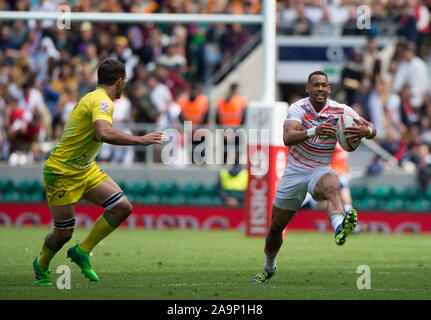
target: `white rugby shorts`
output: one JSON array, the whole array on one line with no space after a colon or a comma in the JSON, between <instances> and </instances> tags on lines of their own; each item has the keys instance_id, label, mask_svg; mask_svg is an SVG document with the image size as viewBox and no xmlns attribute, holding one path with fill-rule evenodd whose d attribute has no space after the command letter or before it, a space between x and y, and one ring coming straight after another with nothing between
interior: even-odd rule
<instances>
[{"instance_id":1,"label":"white rugby shorts","mask_svg":"<svg viewBox=\"0 0 431 320\"><path fill-rule=\"evenodd\" d=\"M308 192L313 198L315 197L314 190L317 183L325 174L329 173L337 177L337 175L333 169L327 166L310 169L303 169L288 165L285 170L283 175L279 183L273 203L276 207L281 209L295 212L299 210Z\"/></svg>"}]
</instances>

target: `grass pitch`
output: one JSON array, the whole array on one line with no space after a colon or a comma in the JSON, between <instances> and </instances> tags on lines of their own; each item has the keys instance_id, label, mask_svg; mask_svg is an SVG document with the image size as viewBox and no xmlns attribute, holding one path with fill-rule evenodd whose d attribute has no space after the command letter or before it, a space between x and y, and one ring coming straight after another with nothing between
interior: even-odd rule
<instances>
[{"instance_id":1,"label":"grass pitch","mask_svg":"<svg viewBox=\"0 0 431 320\"><path fill-rule=\"evenodd\" d=\"M344 247L335 246L333 233L290 232L278 255L276 275L265 285L255 285L250 282L254 275L262 268L264 260L263 247L265 241L261 238L246 238L243 233L234 231L150 231L142 229L118 229L95 248L92 263L101 281L97 283L90 282L81 274L78 267L65 258L67 249L83 238L89 229L77 229L72 240L56 255L51 264L53 287L38 287L34 285L33 259L39 254L43 239L50 229L29 227L17 228L0 227L0 299L146 299L169 300L173 299L194 300L248 300L321 299L431 299L431 272L430 235L402 235L364 234L351 235ZM69 265L71 272L71 289L58 290L56 283L59 276L56 272L59 265ZM371 274L371 289L357 289L357 281L361 274L355 272L360 265L369 266Z\"/></svg>"}]
</instances>

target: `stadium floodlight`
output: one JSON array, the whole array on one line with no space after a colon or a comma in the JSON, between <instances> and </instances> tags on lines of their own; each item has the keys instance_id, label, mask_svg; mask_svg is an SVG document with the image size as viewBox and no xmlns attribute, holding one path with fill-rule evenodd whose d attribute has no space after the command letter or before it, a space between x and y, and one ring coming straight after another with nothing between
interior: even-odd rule
<instances>
[{"instance_id":1,"label":"stadium floodlight","mask_svg":"<svg viewBox=\"0 0 431 320\"><path fill-rule=\"evenodd\" d=\"M263 3L263 14L244 15L230 14L169 14L159 13L151 14L129 13L110 13L76 12L66 12L59 10L57 12L19 11L0 11L0 21L10 21L23 20L27 21L34 20L38 21L43 20L57 21L64 18L65 13L71 22L82 22L86 21L94 23L196 23L229 24L235 23L244 24L261 24L263 27L263 36L262 40L264 49L263 81L262 100L268 105L272 105L275 101L275 67L276 25L276 9L275 0L265 0Z\"/></svg>"}]
</instances>

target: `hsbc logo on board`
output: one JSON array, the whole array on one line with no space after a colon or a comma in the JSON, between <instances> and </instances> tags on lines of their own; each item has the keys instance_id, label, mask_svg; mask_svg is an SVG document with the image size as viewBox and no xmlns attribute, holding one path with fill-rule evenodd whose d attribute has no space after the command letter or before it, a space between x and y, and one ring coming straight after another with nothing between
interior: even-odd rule
<instances>
[{"instance_id":1,"label":"hsbc logo on board","mask_svg":"<svg viewBox=\"0 0 431 320\"><path fill-rule=\"evenodd\" d=\"M268 217L267 216L267 209L268 199L267 194L268 188L268 184L265 180L261 179L252 179L249 186L250 190L250 197L249 201L250 205L249 232L254 235L262 235L266 233Z\"/></svg>"}]
</instances>

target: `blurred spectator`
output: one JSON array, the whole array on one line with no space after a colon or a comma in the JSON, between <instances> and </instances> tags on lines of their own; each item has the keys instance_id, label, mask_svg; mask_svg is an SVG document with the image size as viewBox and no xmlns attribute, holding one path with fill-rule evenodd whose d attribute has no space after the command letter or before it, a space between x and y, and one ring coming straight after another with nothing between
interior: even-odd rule
<instances>
[{"instance_id":1,"label":"blurred spectator","mask_svg":"<svg viewBox=\"0 0 431 320\"><path fill-rule=\"evenodd\" d=\"M149 37L146 40L143 48L140 54L140 58L142 62L146 64L151 62L156 63L158 62L163 51L163 46L161 41L162 35L162 31L157 27L153 27L149 33Z\"/></svg>"},{"instance_id":2,"label":"blurred spectator","mask_svg":"<svg viewBox=\"0 0 431 320\"><path fill-rule=\"evenodd\" d=\"M114 41L114 52L111 56L111 58L117 59L121 61L125 64L126 71L126 75L129 79L133 77L133 70L135 66L139 63L138 57L134 55L132 50L130 49L128 41L126 37L121 36L117 36Z\"/></svg>"},{"instance_id":3,"label":"blurred spectator","mask_svg":"<svg viewBox=\"0 0 431 320\"><path fill-rule=\"evenodd\" d=\"M165 67L176 71L181 73L185 73L186 72L186 68L187 62L185 56L180 53L180 46L177 44L169 44L166 49L166 52L160 56L160 59L158 60L158 64L165 66Z\"/></svg>"},{"instance_id":4,"label":"blurred spectator","mask_svg":"<svg viewBox=\"0 0 431 320\"><path fill-rule=\"evenodd\" d=\"M146 84L147 80L147 75L145 67L143 64L138 64L135 68L133 77L127 84L125 90L131 102L132 106L132 115L135 122L140 123L155 123L159 115L158 111L154 105L152 104L150 95L151 93L149 88Z\"/></svg>"},{"instance_id":5,"label":"blurred spectator","mask_svg":"<svg viewBox=\"0 0 431 320\"><path fill-rule=\"evenodd\" d=\"M410 85L412 95L410 101L412 107L416 113L418 113L423 104L423 97L428 88L428 76L426 63L421 59L415 55L414 43L403 40L399 45L402 60L399 64L396 73L394 77L393 88L395 92L400 92L405 84Z\"/></svg>"},{"instance_id":6,"label":"blurred spectator","mask_svg":"<svg viewBox=\"0 0 431 320\"><path fill-rule=\"evenodd\" d=\"M236 128L244 124L246 117L248 99L244 96L240 94L240 88L238 83L232 83L226 96L215 103L217 106L216 123L220 125ZM240 149L240 138L231 132L226 130L224 137L224 163L233 160L228 159L229 155L230 146L235 146L236 151Z\"/></svg>"},{"instance_id":7,"label":"blurred spectator","mask_svg":"<svg viewBox=\"0 0 431 320\"><path fill-rule=\"evenodd\" d=\"M293 34L294 32L294 28L295 22L298 16L298 14L297 5L295 0L288 0L280 3L280 6L278 10L278 22L279 32L282 34Z\"/></svg>"},{"instance_id":8,"label":"blurred spectator","mask_svg":"<svg viewBox=\"0 0 431 320\"><path fill-rule=\"evenodd\" d=\"M365 30L367 29L359 29L358 26L358 21L357 16L356 7L352 6L350 6L348 10L349 10L348 15L348 20L344 23L342 33L342 35L364 35L366 31Z\"/></svg>"},{"instance_id":9,"label":"blurred spectator","mask_svg":"<svg viewBox=\"0 0 431 320\"><path fill-rule=\"evenodd\" d=\"M229 91L225 98L221 99L217 102L217 110L216 123L222 125L236 127L243 124L245 120L246 116L246 107L248 102L247 98L239 93L239 83L233 83L230 87Z\"/></svg>"},{"instance_id":10,"label":"blurred spectator","mask_svg":"<svg viewBox=\"0 0 431 320\"><path fill-rule=\"evenodd\" d=\"M320 19L318 23L313 23L312 34L314 36L319 36L328 37L335 36L337 31L337 26L331 21L330 14L328 7L325 6L321 8L321 15Z\"/></svg>"},{"instance_id":11,"label":"blurred spectator","mask_svg":"<svg viewBox=\"0 0 431 320\"><path fill-rule=\"evenodd\" d=\"M77 90L79 86L78 78L77 78L72 66L69 64L64 64L60 66L60 71L58 75L58 77L51 82L51 87L54 91L55 90L61 94L64 93L66 88L72 88L73 90Z\"/></svg>"},{"instance_id":12,"label":"blurred spectator","mask_svg":"<svg viewBox=\"0 0 431 320\"><path fill-rule=\"evenodd\" d=\"M183 121L191 121L193 126L207 123L208 119L208 115L209 101L207 96L202 92L202 88L196 85L189 97L185 92L185 97L183 97L180 118Z\"/></svg>"},{"instance_id":13,"label":"blurred spectator","mask_svg":"<svg viewBox=\"0 0 431 320\"><path fill-rule=\"evenodd\" d=\"M335 147L331 163L331 168L337 173L340 183L341 193L340 191L342 201L344 206L344 211L350 211L353 207L352 203L352 199L350 189L350 178L348 162L349 155L350 153L346 151L341 147L338 142Z\"/></svg>"},{"instance_id":14,"label":"blurred spectator","mask_svg":"<svg viewBox=\"0 0 431 320\"><path fill-rule=\"evenodd\" d=\"M159 81L166 85L169 89L171 91L172 97L177 98L179 90L191 92L191 87L189 83L177 72L169 69L165 66L161 64L157 64L155 71L155 75L158 77Z\"/></svg>"},{"instance_id":15,"label":"blurred spectator","mask_svg":"<svg viewBox=\"0 0 431 320\"><path fill-rule=\"evenodd\" d=\"M236 207L243 206L245 201L245 195L248 185L248 172L247 168L239 163L239 157L238 152L235 158L235 164L228 169L226 168L221 169L218 180L217 185L217 191L224 204L231 207Z\"/></svg>"},{"instance_id":16,"label":"blurred spectator","mask_svg":"<svg viewBox=\"0 0 431 320\"><path fill-rule=\"evenodd\" d=\"M26 40L27 36L27 30L26 25L24 21L19 20L14 22L11 29L10 28L9 40L8 42L11 49L19 49L23 42Z\"/></svg>"},{"instance_id":17,"label":"blurred spectator","mask_svg":"<svg viewBox=\"0 0 431 320\"><path fill-rule=\"evenodd\" d=\"M387 134L388 122L387 115L385 111L387 98L390 90L388 83L381 81L377 81L375 87L371 91L368 100L368 114L371 121L375 125L377 133L376 138L380 140L385 139Z\"/></svg>"},{"instance_id":18,"label":"blurred spectator","mask_svg":"<svg viewBox=\"0 0 431 320\"><path fill-rule=\"evenodd\" d=\"M380 66L380 62L378 59L378 48L376 40L374 36L368 36L366 45L363 52L363 77L361 85L363 92L368 93L371 89L371 88L375 83L376 79L376 74Z\"/></svg>"},{"instance_id":19,"label":"blurred spectator","mask_svg":"<svg viewBox=\"0 0 431 320\"><path fill-rule=\"evenodd\" d=\"M103 144L99 156L101 161L108 161L112 164L120 164L124 166L129 166L133 164L135 150L133 146L120 146L107 144ZM132 135L132 131L127 126L133 122L131 103L127 96L123 94L120 99L115 100L114 103L113 126L119 130L126 134Z\"/></svg>"},{"instance_id":20,"label":"blurred spectator","mask_svg":"<svg viewBox=\"0 0 431 320\"><path fill-rule=\"evenodd\" d=\"M400 93L401 103L400 109L401 117L401 122L408 128L409 128L414 124L418 122L420 118L418 114L415 111L411 103L412 96L411 89L410 85L406 84L407 85L404 85Z\"/></svg>"},{"instance_id":21,"label":"blurred spectator","mask_svg":"<svg viewBox=\"0 0 431 320\"><path fill-rule=\"evenodd\" d=\"M17 150L22 149L27 149L27 145L29 141L27 139L27 134L28 124L32 121L33 117L32 113L27 109L20 105L19 98L11 94L6 100L7 104L4 117L4 121L3 123L6 135L5 148L6 157Z\"/></svg>"},{"instance_id":22,"label":"blurred spectator","mask_svg":"<svg viewBox=\"0 0 431 320\"><path fill-rule=\"evenodd\" d=\"M430 23L430 14L429 9L424 3L424 1L418 0L409 0L410 4L414 11L414 16L416 23L416 27L418 32L416 45L417 49L418 56L425 60L429 49L430 43L430 34L431 30Z\"/></svg>"},{"instance_id":23,"label":"blurred spectator","mask_svg":"<svg viewBox=\"0 0 431 320\"><path fill-rule=\"evenodd\" d=\"M241 24L233 24L227 26L225 33L221 36L220 41L220 48L223 55L223 59L222 64L227 62L229 58L233 56L235 52L237 52L247 41L249 36L247 32Z\"/></svg>"},{"instance_id":24,"label":"blurred spectator","mask_svg":"<svg viewBox=\"0 0 431 320\"><path fill-rule=\"evenodd\" d=\"M312 23L307 17L306 14L306 6L301 2L300 1L297 8L298 12L297 17L294 21L293 26L294 26L293 30L293 34L296 35L311 35Z\"/></svg>"},{"instance_id":25,"label":"blurred spectator","mask_svg":"<svg viewBox=\"0 0 431 320\"><path fill-rule=\"evenodd\" d=\"M43 37L41 41L41 49L36 55L35 61L36 69L38 73L37 80L42 83L46 81L51 81L50 76L52 75L49 68L53 63L49 61L58 61L60 58L60 52L56 49L52 39L48 37Z\"/></svg>"},{"instance_id":26,"label":"blurred spectator","mask_svg":"<svg viewBox=\"0 0 431 320\"><path fill-rule=\"evenodd\" d=\"M422 143L417 149L418 164L417 165L418 168L416 176L417 177L417 181L422 191L425 192L428 188L431 177L431 158L430 147L427 143Z\"/></svg>"},{"instance_id":27,"label":"blurred spectator","mask_svg":"<svg viewBox=\"0 0 431 320\"><path fill-rule=\"evenodd\" d=\"M403 159L407 156L407 152L408 144L405 138L393 127L389 126L387 129L387 133L385 138L380 144L388 153L394 157L398 164L401 164ZM382 165L379 162L380 158L377 154L368 170L369 173L373 174L380 173L384 169L389 169L392 165L390 161L383 161Z\"/></svg>"},{"instance_id":28,"label":"blurred spectator","mask_svg":"<svg viewBox=\"0 0 431 320\"><path fill-rule=\"evenodd\" d=\"M209 80L210 78L220 66L223 58L223 55L220 48L218 44L223 31L221 25L217 25L211 27L208 31L203 48L203 69L204 67L203 76L203 81L205 82Z\"/></svg>"},{"instance_id":29,"label":"blurred spectator","mask_svg":"<svg viewBox=\"0 0 431 320\"><path fill-rule=\"evenodd\" d=\"M39 119L38 120L43 124L46 136L51 138L51 128L52 116L46 104L43 96L41 91L35 86L34 80L31 75L23 85L23 89L24 107L29 110L31 115L38 115Z\"/></svg>"},{"instance_id":30,"label":"blurred spectator","mask_svg":"<svg viewBox=\"0 0 431 320\"><path fill-rule=\"evenodd\" d=\"M417 31L415 18L411 15L411 8L407 2L402 2L396 9L394 20L399 26L397 33L397 36L404 37L408 39L414 43L416 43L417 35Z\"/></svg>"},{"instance_id":31,"label":"blurred spectator","mask_svg":"<svg viewBox=\"0 0 431 320\"><path fill-rule=\"evenodd\" d=\"M346 65L343 70L341 76L341 80L342 86L345 91L346 95L346 102L348 105L352 105L361 101L360 94L360 88L363 77L363 54L361 49L355 48L352 53L352 58L347 61Z\"/></svg>"},{"instance_id":32,"label":"blurred spectator","mask_svg":"<svg viewBox=\"0 0 431 320\"><path fill-rule=\"evenodd\" d=\"M306 3L305 11L305 15L309 21L314 24L319 24L322 20L323 15L324 15L320 0L310 0L304 3Z\"/></svg>"},{"instance_id":33,"label":"blurred spectator","mask_svg":"<svg viewBox=\"0 0 431 320\"><path fill-rule=\"evenodd\" d=\"M80 35L77 46L76 50L76 54L83 56L85 55L85 53L87 46L94 42L94 33L93 26L90 22L85 22L81 24L80 29Z\"/></svg>"},{"instance_id":34,"label":"blurred spectator","mask_svg":"<svg viewBox=\"0 0 431 320\"><path fill-rule=\"evenodd\" d=\"M60 96L55 113L54 119L53 122L60 121L63 125L67 122L66 121L70 114L77 104L78 103L77 90L73 88L69 87L67 88L66 88L64 93Z\"/></svg>"},{"instance_id":35,"label":"blurred spectator","mask_svg":"<svg viewBox=\"0 0 431 320\"><path fill-rule=\"evenodd\" d=\"M159 115L157 119L157 123L160 128L164 128L177 122L181 111L180 107L174 100L170 91L168 87L159 81L155 75L150 75L147 79L149 87L151 90L150 98L152 103L158 111Z\"/></svg>"}]
</instances>

